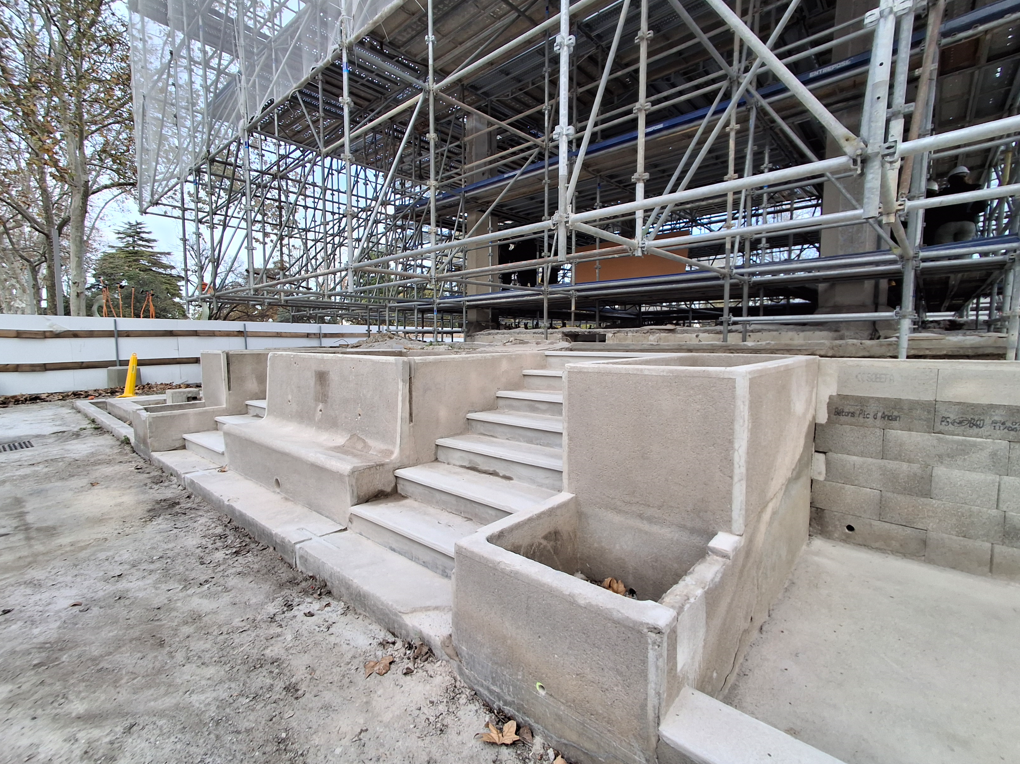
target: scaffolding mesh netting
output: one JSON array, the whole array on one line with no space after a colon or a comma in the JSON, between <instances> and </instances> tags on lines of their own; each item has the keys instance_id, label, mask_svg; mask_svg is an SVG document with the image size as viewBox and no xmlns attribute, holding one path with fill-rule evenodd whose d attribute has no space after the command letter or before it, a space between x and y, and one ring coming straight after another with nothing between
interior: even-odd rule
<instances>
[{"instance_id":1,"label":"scaffolding mesh netting","mask_svg":"<svg viewBox=\"0 0 1020 764\"><path fill-rule=\"evenodd\" d=\"M359 39L402 2L395 0L130 0L130 38L138 172L139 204L143 210L157 202L205 160L242 135L247 125L269 105L282 101L308 80L314 70L333 59L342 41L342 18L347 15L353 39Z\"/></svg>"}]
</instances>

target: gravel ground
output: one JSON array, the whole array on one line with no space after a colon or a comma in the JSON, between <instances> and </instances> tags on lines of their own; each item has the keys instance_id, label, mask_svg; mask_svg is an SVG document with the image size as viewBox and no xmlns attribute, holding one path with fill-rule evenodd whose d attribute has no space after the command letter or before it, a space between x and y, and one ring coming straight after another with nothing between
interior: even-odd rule
<instances>
[{"instance_id":1,"label":"gravel ground","mask_svg":"<svg viewBox=\"0 0 1020 764\"><path fill-rule=\"evenodd\" d=\"M551 751L540 742L496 748L474 738L495 715L456 676L450 665L401 642L300 573L114 439L94 427L66 403L20 405L0 411L0 444L30 439L34 447L0 454L0 729L0 762L367 762L507 762L551 760ZM364 663L388 656L396 658L388 674L365 677Z\"/></svg>"}]
</instances>

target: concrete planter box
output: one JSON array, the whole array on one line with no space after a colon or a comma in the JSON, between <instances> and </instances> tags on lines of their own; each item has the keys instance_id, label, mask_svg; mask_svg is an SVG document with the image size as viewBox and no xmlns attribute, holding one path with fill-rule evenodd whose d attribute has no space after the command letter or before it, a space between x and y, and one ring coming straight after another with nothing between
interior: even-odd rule
<instances>
[{"instance_id":1,"label":"concrete planter box","mask_svg":"<svg viewBox=\"0 0 1020 764\"><path fill-rule=\"evenodd\" d=\"M457 544L454 599L454 641L465 677L484 697L538 728L574 761L656 761L660 723L686 684L710 695L720 695L784 583L807 536L816 358L687 355L568 365L565 376L565 485L569 490L529 514L512 516ZM577 571L598 582L611 575L636 590L636 599L626 598L573 576Z\"/></svg>"}]
</instances>

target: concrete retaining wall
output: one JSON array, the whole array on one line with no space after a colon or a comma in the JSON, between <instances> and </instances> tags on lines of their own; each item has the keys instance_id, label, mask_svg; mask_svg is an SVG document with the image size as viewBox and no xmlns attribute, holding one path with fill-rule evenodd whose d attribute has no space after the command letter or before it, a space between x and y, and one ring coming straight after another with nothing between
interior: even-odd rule
<instances>
[{"instance_id":1,"label":"concrete retaining wall","mask_svg":"<svg viewBox=\"0 0 1020 764\"><path fill-rule=\"evenodd\" d=\"M9 315L0 315L0 395L98 389L107 388L107 368L126 365L132 353L139 355L141 380L146 383L197 383L202 381L198 358L204 350L233 350L347 345L366 336L366 327L277 323Z\"/></svg>"},{"instance_id":2,"label":"concrete retaining wall","mask_svg":"<svg viewBox=\"0 0 1020 764\"><path fill-rule=\"evenodd\" d=\"M812 532L829 538L858 544L973 573L1020 581L1020 366L1006 362L954 361L861 361L822 359L817 407L815 479L812 490Z\"/></svg>"}]
</instances>

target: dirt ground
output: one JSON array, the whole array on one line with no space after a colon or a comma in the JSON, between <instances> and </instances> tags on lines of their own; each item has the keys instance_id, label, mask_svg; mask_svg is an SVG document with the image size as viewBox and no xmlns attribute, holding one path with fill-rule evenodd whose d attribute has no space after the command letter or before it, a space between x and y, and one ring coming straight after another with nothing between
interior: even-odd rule
<instances>
[{"instance_id":1,"label":"dirt ground","mask_svg":"<svg viewBox=\"0 0 1020 764\"><path fill-rule=\"evenodd\" d=\"M553 753L539 741L497 748L474 738L494 716L455 675L451 666L432 657L413 659L413 646L403 644L300 573L107 434L95 428L66 403L21 405L0 411L0 444L30 439L34 447L0 454L0 762L309 762L519 762L552 759ZM365 678L364 663L390 655L396 658L389 673Z\"/></svg>"}]
</instances>

